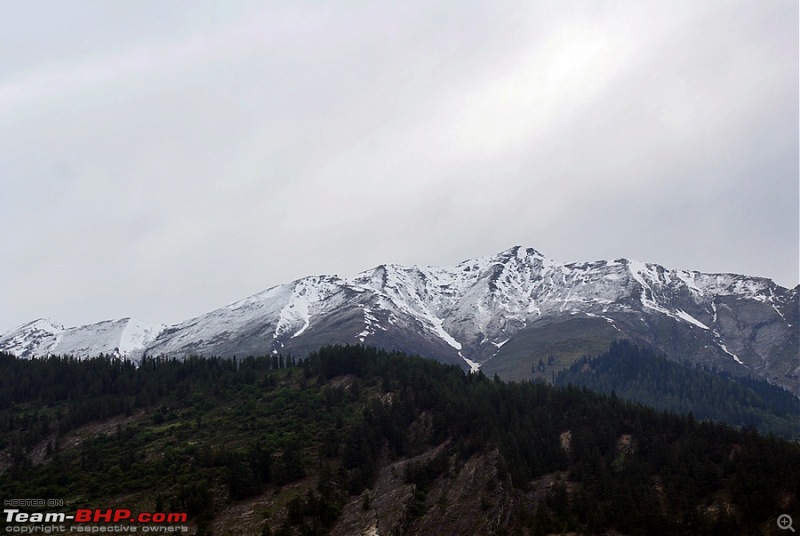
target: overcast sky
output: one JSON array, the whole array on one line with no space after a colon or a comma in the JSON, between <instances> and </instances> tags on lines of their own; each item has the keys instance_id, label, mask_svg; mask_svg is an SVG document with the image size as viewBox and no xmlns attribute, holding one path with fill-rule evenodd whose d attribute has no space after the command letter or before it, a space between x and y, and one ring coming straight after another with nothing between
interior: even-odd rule
<instances>
[{"instance_id":1,"label":"overcast sky","mask_svg":"<svg viewBox=\"0 0 800 536\"><path fill-rule=\"evenodd\" d=\"M490 255L516 244L532 247L561 262L629 257L674 268L766 276L787 287L798 285L798 4L795 0L533 1L319 2L7 0L0 9L0 333L42 316L71 326L125 316L172 324L302 276L325 273L346 276L382 263L452 265L467 258Z\"/></svg>"}]
</instances>

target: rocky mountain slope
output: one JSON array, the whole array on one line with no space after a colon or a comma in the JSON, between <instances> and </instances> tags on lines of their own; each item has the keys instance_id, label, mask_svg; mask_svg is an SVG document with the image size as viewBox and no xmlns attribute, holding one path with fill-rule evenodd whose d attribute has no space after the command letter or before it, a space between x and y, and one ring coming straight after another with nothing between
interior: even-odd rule
<instances>
[{"instance_id":1,"label":"rocky mountain slope","mask_svg":"<svg viewBox=\"0 0 800 536\"><path fill-rule=\"evenodd\" d=\"M623 337L657 349L674 359L696 362L736 374L755 374L800 393L800 361L798 357L800 286L788 290L768 279L734 274L706 274L624 259L564 264L548 259L536 250L517 246L492 256L467 260L451 268L382 265L347 279L336 276L309 276L265 291L193 319L160 329L127 319L67 329L39 319L0 337L0 349L23 356L39 356L51 353L85 356L101 352L134 357L164 355L182 357L193 354L227 356L284 352L303 355L325 344L357 342L426 356L510 379L545 377L573 363L584 354L602 352L610 341Z\"/></svg>"}]
</instances>

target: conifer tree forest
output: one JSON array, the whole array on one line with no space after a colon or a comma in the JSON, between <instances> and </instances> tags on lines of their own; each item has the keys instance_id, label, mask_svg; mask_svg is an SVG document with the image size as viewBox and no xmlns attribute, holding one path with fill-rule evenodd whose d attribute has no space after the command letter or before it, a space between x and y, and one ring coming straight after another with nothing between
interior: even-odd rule
<instances>
[{"instance_id":1,"label":"conifer tree forest","mask_svg":"<svg viewBox=\"0 0 800 536\"><path fill-rule=\"evenodd\" d=\"M429 518L459 507L436 486L477 460L493 467L477 512L463 514L492 520L493 534L774 534L778 515L800 512L800 447L790 425L797 422L797 399L748 382L718 383L699 373L690 381L657 357L622 341L594 360L587 358L558 378L559 386L531 382L508 383L430 360L361 346L328 346L301 359L281 355L238 358L145 359L138 365L105 356L84 360L61 357L27 361L0 353L0 495L4 497L64 498L71 507L122 507L187 513L196 534L308 535L339 533L348 511L376 515L381 507L375 484L390 465L397 486L410 490L392 534L422 534ZM228 530L221 520L238 505L259 505L257 521ZM651 360L664 381L648 389L650 373L636 369L636 360ZM680 383L698 404L688 409L673 392ZM640 377L627 391L610 370L617 367L621 378ZM592 366L598 384L576 386ZM784 437L758 431L776 425Z\"/></svg>"},{"instance_id":2,"label":"conifer tree forest","mask_svg":"<svg viewBox=\"0 0 800 536\"><path fill-rule=\"evenodd\" d=\"M762 433L772 433L788 439L800 440L800 400L789 391L760 379L747 376L737 378L720 371L712 371L697 366L674 362L651 350L638 347L627 340L612 342L609 350L593 358L585 356L556 377L556 384L585 386L595 392L614 393L622 398L674 413L693 414L698 420L711 420L741 427L753 427Z\"/></svg>"}]
</instances>

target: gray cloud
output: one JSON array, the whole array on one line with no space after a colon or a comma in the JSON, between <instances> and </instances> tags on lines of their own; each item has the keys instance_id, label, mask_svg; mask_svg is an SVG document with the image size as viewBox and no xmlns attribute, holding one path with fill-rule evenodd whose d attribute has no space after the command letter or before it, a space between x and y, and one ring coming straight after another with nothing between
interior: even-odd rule
<instances>
[{"instance_id":1,"label":"gray cloud","mask_svg":"<svg viewBox=\"0 0 800 536\"><path fill-rule=\"evenodd\" d=\"M530 245L561 261L629 256L678 268L763 274L788 287L798 283L798 9L789 2L621 2L395 3L322 7L313 3L154 3L118 4L31 2L12 7L0 17L0 47L15 52L0 59L0 247L5 259L0 270L0 332L37 316L50 316L71 325L127 315L174 323L279 283L313 273L350 274L382 262L449 264L518 244Z\"/></svg>"}]
</instances>

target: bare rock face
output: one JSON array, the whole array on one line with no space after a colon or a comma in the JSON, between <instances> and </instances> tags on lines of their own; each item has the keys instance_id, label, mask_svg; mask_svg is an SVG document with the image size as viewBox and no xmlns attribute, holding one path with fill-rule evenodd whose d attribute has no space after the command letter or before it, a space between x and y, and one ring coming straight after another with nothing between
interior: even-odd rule
<instances>
[{"instance_id":1,"label":"bare rock face","mask_svg":"<svg viewBox=\"0 0 800 536\"><path fill-rule=\"evenodd\" d=\"M514 494L510 490L510 483L499 478L497 468L498 454L495 452L485 456L475 456L458 466L452 465L456 456L449 459L450 467L447 472L435 480L424 493L414 484L406 482L404 475L408 464L423 464L441 454L444 445L416 457L382 467L375 486L350 502L345 508L342 516L331 534L345 536L356 535L370 535L417 534L421 535L470 534L495 534L509 524Z\"/></svg>"}]
</instances>

